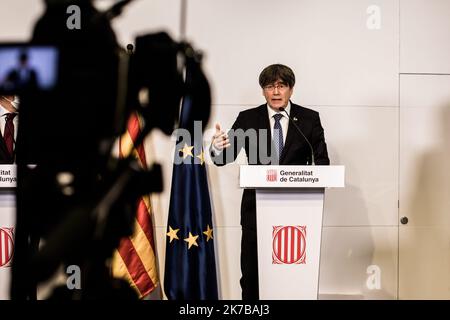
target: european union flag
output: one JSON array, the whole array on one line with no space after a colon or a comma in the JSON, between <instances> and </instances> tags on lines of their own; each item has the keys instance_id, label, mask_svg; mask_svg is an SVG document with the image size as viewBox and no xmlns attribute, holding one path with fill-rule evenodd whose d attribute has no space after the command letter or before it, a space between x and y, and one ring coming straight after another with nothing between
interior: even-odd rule
<instances>
[{"instance_id":1,"label":"european union flag","mask_svg":"<svg viewBox=\"0 0 450 320\"><path fill-rule=\"evenodd\" d=\"M217 300L218 295L213 237L212 215L201 135L203 125L200 125L200 137L193 136L194 120L205 120L195 115L205 114L201 108L206 106L207 117L209 117L210 97L199 96L206 90L200 90L196 86L196 94L186 96L184 100L180 120L180 128L184 129L185 135L188 131L191 139L179 135L177 139L177 149L175 153L175 162L173 168L172 184L167 231L166 254L164 287L167 299L200 300ZM192 72L199 69L187 69L186 82L192 84L193 76L200 76ZM206 79L202 78L202 85L207 87L207 93L209 96L209 88Z\"/></svg>"}]
</instances>

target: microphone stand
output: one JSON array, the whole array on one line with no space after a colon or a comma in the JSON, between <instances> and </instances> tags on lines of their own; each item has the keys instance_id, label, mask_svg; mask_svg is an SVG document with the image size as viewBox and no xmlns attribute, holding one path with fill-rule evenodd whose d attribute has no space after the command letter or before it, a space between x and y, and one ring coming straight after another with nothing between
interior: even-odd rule
<instances>
[{"instance_id":1,"label":"microphone stand","mask_svg":"<svg viewBox=\"0 0 450 320\"><path fill-rule=\"evenodd\" d=\"M302 131L297 125L286 110L282 107L281 106L278 110L282 112L285 112L289 119L296 129L303 137L309 146L311 153L311 165L315 165L314 155L314 151L312 146L311 144Z\"/></svg>"}]
</instances>

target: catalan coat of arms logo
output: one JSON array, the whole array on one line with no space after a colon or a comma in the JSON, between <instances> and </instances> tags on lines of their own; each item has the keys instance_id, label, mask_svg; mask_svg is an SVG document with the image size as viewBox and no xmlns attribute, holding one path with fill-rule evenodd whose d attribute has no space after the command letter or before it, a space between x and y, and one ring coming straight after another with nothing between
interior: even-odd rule
<instances>
[{"instance_id":1,"label":"catalan coat of arms logo","mask_svg":"<svg viewBox=\"0 0 450 320\"><path fill-rule=\"evenodd\" d=\"M266 180L269 182L273 182L277 180L277 170L273 169L268 169L270 170L267 170L266 176Z\"/></svg>"},{"instance_id":2,"label":"catalan coat of arms logo","mask_svg":"<svg viewBox=\"0 0 450 320\"><path fill-rule=\"evenodd\" d=\"M0 227L0 268L6 267L10 267L11 266L12 258L14 251L14 232L13 228L10 228Z\"/></svg>"},{"instance_id":3,"label":"catalan coat of arms logo","mask_svg":"<svg viewBox=\"0 0 450 320\"><path fill-rule=\"evenodd\" d=\"M272 252L273 264L306 264L306 226L273 226L272 245Z\"/></svg>"}]
</instances>

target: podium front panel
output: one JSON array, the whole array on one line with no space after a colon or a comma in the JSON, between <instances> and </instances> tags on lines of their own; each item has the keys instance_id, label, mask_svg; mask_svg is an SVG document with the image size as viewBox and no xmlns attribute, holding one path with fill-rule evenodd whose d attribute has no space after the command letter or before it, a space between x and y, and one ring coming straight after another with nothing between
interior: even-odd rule
<instances>
[{"instance_id":1,"label":"podium front panel","mask_svg":"<svg viewBox=\"0 0 450 320\"><path fill-rule=\"evenodd\" d=\"M258 255L259 291L260 299L299 299L314 300L318 298L318 285L322 222L324 191L323 187L315 189L256 189L257 215Z\"/></svg>"},{"instance_id":2,"label":"podium front panel","mask_svg":"<svg viewBox=\"0 0 450 320\"><path fill-rule=\"evenodd\" d=\"M6 300L10 298L10 290L11 268L14 252L15 220L16 204L15 192L16 182L16 165L0 165L0 300Z\"/></svg>"}]
</instances>

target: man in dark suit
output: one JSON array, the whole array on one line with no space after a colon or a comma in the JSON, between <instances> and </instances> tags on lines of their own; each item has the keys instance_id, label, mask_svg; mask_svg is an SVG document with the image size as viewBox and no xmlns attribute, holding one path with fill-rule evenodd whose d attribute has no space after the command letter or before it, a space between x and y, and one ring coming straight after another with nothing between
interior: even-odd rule
<instances>
[{"instance_id":1,"label":"man in dark suit","mask_svg":"<svg viewBox=\"0 0 450 320\"><path fill-rule=\"evenodd\" d=\"M329 161L324 134L319 115L316 111L299 106L290 102L295 82L295 77L293 72L289 67L278 64L267 66L260 74L259 83L267 103L255 108L243 111L239 114L230 131L226 134L221 129L220 125L216 123L216 130L211 147L211 156L216 165L224 165L235 160L241 149L245 149L249 165L303 165L312 164L311 149L305 138L306 136L314 151L314 164L319 165L329 165ZM256 224L256 210L255 189L245 189L243 195L241 206L242 239L241 244L241 265L242 277L240 281L242 289L242 299L259 299ZM295 122L305 137L298 131L292 122ZM291 121L286 112L291 115Z\"/></svg>"},{"instance_id":2,"label":"man in dark suit","mask_svg":"<svg viewBox=\"0 0 450 320\"><path fill-rule=\"evenodd\" d=\"M23 52L19 55L17 67L8 72L8 74L3 84L3 90L9 90L10 92L37 88L38 84L38 79L37 72L33 68L29 66L29 60L27 52Z\"/></svg>"}]
</instances>

